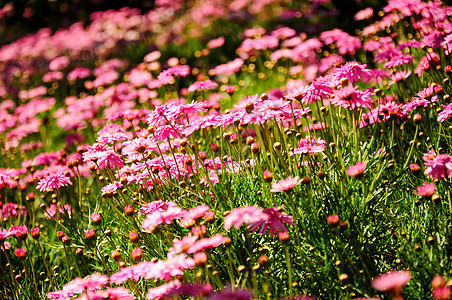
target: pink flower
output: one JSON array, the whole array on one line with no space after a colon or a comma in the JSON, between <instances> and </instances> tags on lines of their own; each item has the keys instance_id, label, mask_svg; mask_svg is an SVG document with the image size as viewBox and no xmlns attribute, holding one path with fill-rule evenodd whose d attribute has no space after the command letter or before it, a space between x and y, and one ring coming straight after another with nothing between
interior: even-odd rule
<instances>
[{"instance_id":1,"label":"pink flower","mask_svg":"<svg viewBox=\"0 0 452 300\"><path fill-rule=\"evenodd\" d=\"M443 109L438 115L437 121L439 122L443 122L449 118L451 115L452 117L452 103L451 103L446 106L447 105L443 105Z\"/></svg>"},{"instance_id":2,"label":"pink flower","mask_svg":"<svg viewBox=\"0 0 452 300\"><path fill-rule=\"evenodd\" d=\"M123 162L119 155L115 153L116 152L109 150L111 151L106 151L99 153L97 162L100 169L104 169L108 166L112 170L116 167L120 168L123 166Z\"/></svg>"},{"instance_id":3,"label":"pink flower","mask_svg":"<svg viewBox=\"0 0 452 300\"><path fill-rule=\"evenodd\" d=\"M272 183L272 189L270 189L270 192L276 193L277 192L285 192L289 191L299 184L302 181L300 181L298 176L296 177L288 177L287 179L283 179L275 183Z\"/></svg>"},{"instance_id":4,"label":"pink flower","mask_svg":"<svg viewBox=\"0 0 452 300\"><path fill-rule=\"evenodd\" d=\"M347 172L347 175L351 177L355 177L359 178L363 173L366 167L367 163L368 162L358 162L354 165L349 167L346 172Z\"/></svg>"},{"instance_id":5,"label":"pink flower","mask_svg":"<svg viewBox=\"0 0 452 300\"><path fill-rule=\"evenodd\" d=\"M220 38L210 40L207 45L207 48L212 49L220 47L224 44L225 40L225 38L223 37L218 37Z\"/></svg>"},{"instance_id":6,"label":"pink flower","mask_svg":"<svg viewBox=\"0 0 452 300\"><path fill-rule=\"evenodd\" d=\"M229 286L222 291L216 293L208 297L207 300L232 300L230 299L239 300L249 300L251 299L253 295L250 291L243 289L234 289L230 286Z\"/></svg>"},{"instance_id":7,"label":"pink flower","mask_svg":"<svg viewBox=\"0 0 452 300\"><path fill-rule=\"evenodd\" d=\"M84 295L76 299L83 300L106 299L115 300L133 300L137 298L127 289L123 287L117 287L115 288L108 288L104 290L93 291L89 291Z\"/></svg>"},{"instance_id":8,"label":"pink flower","mask_svg":"<svg viewBox=\"0 0 452 300\"><path fill-rule=\"evenodd\" d=\"M20 248L14 251L14 255L20 260L24 260L26 257L26 252L25 248Z\"/></svg>"},{"instance_id":9,"label":"pink flower","mask_svg":"<svg viewBox=\"0 0 452 300\"><path fill-rule=\"evenodd\" d=\"M67 177L62 173L58 173L56 174L50 175L45 178L41 179L36 187L38 189L42 192L45 191L50 191L55 189L59 189L62 186L72 185L72 181L71 183L70 178Z\"/></svg>"},{"instance_id":10,"label":"pink flower","mask_svg":"<svg viewBox=\"0 0 452 300\"><path fill-rule=\"evenodd\" d=\"M80 79L88 77L90 74L91 76L91 70L87 68L76 68L68 73L67 77L68 81L75 81L76 79Z\"/></svg>"},{"instance_id":11,"label":"pink flower","mask_svg":"<svg viewBox=\"0 0 452 300\"><path fill-rule=\"evenodd\" d=\"M433 195L435 193L436 189L436 185L433 183L423 183L425 184L421 186L417 186L416 190L416 194L419 196L424 197L429 197Z\"/></svg>"},{"instance_id":12,"label":"pink flower","mask_svg":"<svg viewBox=\"0 0 452 300\"><path fill-rule=\"evenodd\" d=\"M428 156L424 155L425 164L427 167L424 173L426 176L439 180L443 178L452 178L452 156L447 154L440 154L429 158Z\"/></svg>"},{"instance_id":13,"label":"pink flower","mask_svg":"<svg viewBox=\"0 0 452 300\"><path fill-rule=\"evenodd\" d=\"M49 69L53 71L60 70L66 68L69 64L69 60L66 56L62 56L54 59L49 63Z\"/></svg>"},{"instance_id":14,"label":"pink flower","mask_svg":"<svg viewBox=\"0 0 452 300\"><path fill-rule=\"evenodd\" d=\"M238 72L244 63L244 60L243 60L239 58L234 59L234 60L224 64L219 65L209 71L209 75L222 75L220 74L229 75Z\"/></svg>"},{"instance_id":15,"label":"pink flower","mask_svg":"<svg viewBox=\"0 0 452 300\"><path fill-rule=\"evenodd\" d=\"M163 223L170 224L174 220L182 218L184 214L182 208L175 206L169 206L166 210L162 211L155 211L147 215L142 224L142 228L147 232L151 232L159 225Z\"/></svg>"},{"instance_id":16,"label":"pink flower","mask_svg":"<svg viewBox=\"0 0 452 300\"><path fill-rule=\"evenodd\" d=\"M194 253L207 249L211 248L216 247L223 244L223 243L229 239L220 234L219 234L212 236L212 237L199 240L194 244L188 248L187 253L191 254Z\"/></svg>"},{"instance_id":17,"label":"pink flower","mask_svg":"<svg viewBox=\"0 0 452 300\"><path fill-rule=\"evenodd\" d=\"M325 82L323 82L320 80L316 80L309 85L304 88L302 95L301 104L305 105L319 101L323 99L328 99L333 93L333 89L330 85Z\"/></svg>"},{"instance_id":18,"label":"pink flower","mask_svg":"<svg viewBox=\"0 0 452 300\"><path fill-rule=\"evenodd\" d=\"M115 181L105 186L101 189L102 195L107 195L111 194L119 188L121 188L124 186L120 183L122 182Z\"/></svg>"},{"instance_id":19,"label":"pink flower","mask_svg":"<svg viewBox=\"0 0 452 300\"><path fill-rule=\"evenodd\" d=\"M185 211L183 218L181 221L181 225L184 226L184 224L194 224L196 220L204 216L205 213L209 210L209 206L207 205L203 204L196 207L192 208L187 211Z\"/></svg>"},{"instance_id":20,"label":"pink flower","mask_svg":"<svg viewBox=\"0 0 452 300\"><path fill-rule=\"evenodd\" d=\"M374 13L373 9L370 7L367 8L359 11L355 14L354 19L357 21L359 21L368 19L372 17Z\"/></svg>"},{"instance_id":21,"label":"pink flower","mask_svg":"<svg viewBox=\"0 0 452 300\"><path fill-rule=\"evenodd\" d=\"M43 82L48 82L61 80L63 77L63 73L59 71L52 71L45 74L44 74L42 78Z\"/></svg>"},{"instance_id":22,"label":"pink flower","mask_svg":"<svg viewBox=\"0 0 452 300\"><path fill-rule=\"evenodd\" d=\"M263 236L266 232L268 228L272 237L278 232L287 232L287 229L283 223L283 222L291 225L295 225L292 220L293 217L285 213L280 213L277 208L273 207L264 210L264 214L268 217L255 222L249 226L249 229L254 232L258 230L259 227L261 227L260 232Z\"/></svg>"},{"instance_id":23,"label":"pink flower","mask_svg":"<svg viewBox=\"0 0 452 300\"><path fill-rule=\"evenodd\" d=\"M359 107L372 108L373 104L373 99L370 97L373 95L371 87L365 90L358 90L356 86L348 85L348 86L341 88L335 92L334 96L331 100L331 103L336 106L340 106L344 108L347 108L351 110Z\"/></svg>"},{"instance_id":24,"label":"pink flower","mask_svg":"<svg viewBox=\"0 0 452 300\"><path fill-rule=\"evenodd\" d=\"M385 292L391 290L399 290L408 283L411 277L410 271L401 271L393 270L389 272L381 275L375 278L372 282L372 287L378 291ZM400 291L396 292L399 293Z\"/></svg>"},{"instance_id":25,"label":"pink flower","mask_svg":"<svg viewBox=\"0 0 452 300\"><path fill-rule=\"evenodd\" d=\"M301 139L300 142L299 147L294 149L293 153L296 154L311 154L323 152L327 145L326 141L325 141L320 138L314 138L308 137L304 139Z\"/></svg>"},{"instance_id":26,"label":"pink flower","mask_svg":"<svg viewBox=\"0 0 452 300\"><path fill-rule=\"evenodd\" d=\"M172 124L174 125L169 125L159 126L154 132L154 137L156 141L160 141L165 140L169 138L176 138L182 136L183 136L183 130L181 126L176 124Z\"/></svg>"},{"instance_id":27,"label":"pink flower","mask_svg":"<svg viewBox=\"0 0 452 300\"><path fill-rule=\"evenodd\" d=\"M146 295L146 299L164 299L164 297L168 295L171 291L177 288L181 285L180 281L176 279L177 280L174 280L156 287L149 289Z\"/></svg>"},{"instance_id":28,"label":"pink flower","mask_svg":"<svg viewBox=\"0 0 452 300\"><path fill-rule=\"evenodd\" d=\"M145 204L141 207L140 214L142 214L147 215L152 213L155 211L162 211L167 210L168 206L172 205L174 206L175 204L171 202L166 202L166 203L162 200L158 200Z\"/></svg>"},{"instance_id":29,"label":"pink flower","mask_svg":"<svg viewBox=\"0 0 452 300\"><path fill-rule=\"evenodd\" d=\"M366 81L370 80L373 76L372 77L372 72L371 70L366 68L368 66L365 64L361 64L357 62L353 61L354 62L348 62L342 66L336 69L334 74L339 80L343 78L345 78L351 83L358 82L362 77L364 81Z\"/></svg>"},{"instance_id":30,"label":"pink flower","mask_svg":"<svg viewBox=\"0 0 452 300\"><path fill-rule=\"evenodd\" d=\"M217 83L210 80L206 80L204 81L198 81L194 83L188 87L188 92L192 92L200 90L207 90L212 89L218 86L218 84Z\"/></svg>"},{"instance_id":31,"label":"pink flower","mask_svg":"<svg viewBox=\"0 0 452 300\"><path fill-rule=\"evenodd\" d=\"M244 206L237 208L233 209L224 219L224 227L227 231L232 227L237 229L241 227L245 223L247 224L262 221L268 221L268 216L264 213L262 208L255 206Z\"/></svg>"},{"instance_id":32,"label":"pink flower","mask_svg":"<svg viewBox=\"0 0 452 300\"><path fill-rule=\"evenodd\" d=\"M189 235L185 236L180 240L174 240L173 244L173 248L172 248L175 253L179 253L186 252L189 248L189 247L193 245L199 237L198 235L193 235L190 233Z\"/></svg>"}]
</instances>

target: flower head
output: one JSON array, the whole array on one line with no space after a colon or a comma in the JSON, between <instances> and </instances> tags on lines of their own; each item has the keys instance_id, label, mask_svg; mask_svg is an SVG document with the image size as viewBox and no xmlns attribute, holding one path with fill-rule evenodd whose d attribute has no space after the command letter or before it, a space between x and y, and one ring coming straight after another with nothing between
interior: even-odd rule
<instances>
[{"instance_id":1,"label":"flower head","mask_svg":"<svg viewBox=\"0 0 452 300\"><path fill-rule=\"evenodd\" d=\"M287 192L291 190L301 182L299 179L298 175L297 177L288 177L287 179L283 179L275 183L272 183L272 189L270 189L270 192L276 193L277 192L283 192L281 191Z\"/></svg>"},{"instance_id":2,"label":"flower head","mask_svg":"<svg viewBox=\"0 0 452 300\"><path fill-rule=\"evenodd\" d=\"M188 92L192 92L200 90L205 90L212 89L218 86L218 84L217 83L210 80L206 80L204 81L198 81L194 83L188 87Z\"/></svg>"},{"instance_id":3,"label":"flower head","mask_svg":"<svg viewBox=\"0 0 452 300\"><path fill-rule=\"evenodd\" d=\"M347 175L351 177L355 177L357 178L361 177L366 167L367 163L368 162L358 162L354 165L349 167L346 172L347 172Z\"/></svg>"},{"instance_id":4,"label":"flower head","mask_svg":"<svg viewBox=\"0 0 452 300\"><path fill-rule=\"evenodd\" d=\"M40 190L41 192L46 191L55 190L53 189L58 189L62 186L72 185L72 183L69 178L64 175L66 174L60 173L56 173L58 174L54 174L47 176L47 177L40 180L36 188Z\"/></svg>"},{"instance_id":5,"label":"flower head","mask_svg":"<svg viewBox=\"0 0 452 300\"><path fill-rule=\"evenodd\" d=\"M378 291L385 292L391 290L395 291L398 294L401 288L407 284L411 277L410 271L401 271L393 270L389 272L381 275L375 278L372 282L372 287Z\"/></svg>"},{"instance_id":6,"label":"flower head","mask_svg":"<svg viewBox=\"0 0 452 300\"><path fill-rule=\"evenodd\" d=\"M224 222L224 228L228 231L231 227L235 227L237 229L241 227L243 223L253 223L261 221L265 221L268 220L268 216L264 213L262 208L255 206L245 206L243 207L235 208L225 217Z\"/></svg>"},{"instance_id":7,"label":"flower head","mask_svg":"<svg viewBox=\"0 0 452 300\"><path fill-rule=\"evenodd\" d=\"M295 225L292 220L293 217L285 213L281 213L277 208L273 207L264 210L264 214L267 215L267 219L262 219L255 222L249 226L249 229L254 232L258 230L259 227L261 227L260 232L263 236L266 232L268 228L270 231L270 235L273 236L278 232L286 232L288 231L286 227L283 222L290 225Z\"/></svg>"}]
</instances>

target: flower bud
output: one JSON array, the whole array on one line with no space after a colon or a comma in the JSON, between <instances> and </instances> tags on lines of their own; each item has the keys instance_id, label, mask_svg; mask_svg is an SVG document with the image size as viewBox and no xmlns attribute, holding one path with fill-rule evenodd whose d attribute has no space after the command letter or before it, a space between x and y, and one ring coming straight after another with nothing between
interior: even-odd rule
<instances>
[{"instance_id":1,"label":"flower bud","mask_svg":"<svg viewBox=\"0 0 452 300\"><path fill-rule=\"evenodd\" d=\"M26 250L24 248L20 248L16 250L15 249L14 253L16 257L20 260L25 260L26 258Z\"/></svg>"},{"instance_id":2,"label":"flower bud","mask_svg":"<svg viewBox=\"0 0 452 300\"><path fill-rule=\"evenodd\" d=\"M254 153L258 153L259 151L259 145L256 143L252 143L250 147L251 151Z\"/></svg>"},{"instance_id":3,"label":"flower bud","mask_svg":"<svg viewBox=\"0 0 452 300\"><path fill-rule=\"evenodd\" d=\"M61 240L64 245L69 245L71 241L69 237L66 235L64 235Z\"/></svg>"},{"instance_id":4,"label":"flower bud","mask_svg":"<svg viewBox=\"0 0 452 300\"><path fill-rule=\"evenodd\" d=\"M58 231L57 234L57 238L61 241L64 235L63 231Z\"/></svg>"},{"instance_id":5,"label":"flower bud","mask_svg":"<svg viewBox=\"0 0 452 300\"><path fill-rule=\"evenodd\" d=\"M96 235L94 229L89 229L89 230L84 232L85 237L89 240L91 240L95 239Z\"/></svg>"},{"instance_id":6,"label":"flower bud","mask_svg":"<svg viewBox=\"0 0 452 300\"><path fill-rule=\"evenodd\" d=\"M124 207L124 211L127 216L132 216L134 213L134 208L130 205L126 205L128 206Z\"/></svg>"},{"instance_id":7,"label":"flower bud","mask_svg":"<svg viewBox=\"0 0 452 300\"><path fill-rule=\"evenodd\" d=\"M272 182L273 178L273 175L271 171L265 170L263 174L263 177L266 182Z\"/></svg>"},{"instance_id":8,"label":"flower bud","mask_svg":"<svg viewBox=\"0 0 452 300\"><path fill-rule=\"evenodd\" d=\"M279 241L282 243L287 243L289 241L290 237L288 232L279 232L278 235Z\"/></svg>"},{"instance_id":9,"label":"flower bud","mask_svg":"<svg viewBox=\"0 0 452 300\"><path fill-rule=\"evenodd\" d=\"M138 248L133 249L131 253L132 259L136 261L136 262L140 262L142 260L143 254L142 249L138 247Z\"/></svg>"},{"instance_id":10,"label":"flower bud","mask_svg":"<svg viewBox=\"0 0 452 300\"><path fill-rule=\"evenodd\" d=\"M113 250L111 255L113 259L117 262L120 262L122 258L121 254L119 250Z\"/></svg>"},{"instance_id":11,"label":"flower bud","mask_svg":"<svg viewBox=\"0 0 452 300\"><path fill-rule=\"evenodd\" d=\"M102 221L101 215L99 214L91 214L90 217L93 223L97 225L99 225Z\"/></svg>"},{"instance_id":12,"label":"flower bud","mask_svg":"<svg viewBox=\"0 0 452 300\"><path fill-rule=\"evenodd\" d=\"M129 234L129 240L133 243L137 243L139 240L140 239L138 234L136 232L132 231Z\"/></svg>"},{"instance_id":13,"label":"flower bud","mask_svg":"<svg viewBox=\"0 0 452 300\"><path fill-rule=\"evenodd\" d=\"M337 214L335 215L326 217L328 222L331 227L335 227L339 225L340 220L338 215Z\"/></svg>"},{"instance_id":14,"label":"flower bud","mask_svg":"<svg viewBox=\"0 0 452 300\"><path fill-rule=\"evenodd\" d=\"M37 227L32 229L31 228L30 233L33 239L37 240L40 236L40 229L41 228Z\"/></svg>"}]
</instances>

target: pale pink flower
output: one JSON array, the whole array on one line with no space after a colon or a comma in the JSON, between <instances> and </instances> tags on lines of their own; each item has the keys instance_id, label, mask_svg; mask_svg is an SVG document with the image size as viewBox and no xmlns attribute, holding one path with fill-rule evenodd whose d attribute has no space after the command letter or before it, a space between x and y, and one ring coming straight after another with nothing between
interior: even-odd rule
<instances>
[{"instance_id":1,"label":"pale pink flower","mask_svg":"<svg viewBox=\"0 0 452 300\"><path fill-rule=\"evenodd\" d=\"M61 70L62 69L66 68L69 64L69 60L66 56L62 56L54 59L49 63L49 69L53 71Z\"/></svg>"},{"instance_id":2,"label":"pale pink flower","mask_svg":"<svg viewBox=\"0 0 452 300\"><path fill-rule=\"evenodd\" d=\"M347 175L351 177L357 177L357 178L361 176L366 168L367 162L358 162L354 165L349 167L346 172L347 172Z\"/></svg>"},{"instance_id":3,"label":"pale pink flower","mask_svg":"<svg viewBox=\"0 0 452 300\"><path fill-rule=\"evenodd\" d=\"M411 277L410 271L401 271L393 270L389 272L381 275L375 278L372 282L372 287L378 291L385 292L391 290L400 289L407 284Z\"/></svg>"},{"instance_id":4,"label":"pale pink flower","mask_svg":"<svg viewBox=\"0 0 452 300\"><path fill-rule=\"evenodd\" d=\"M294 149L293 152L295 154L311 154L323 152L327 145L326 141L321 139L322 138L314 138L308 137L304 139L301 139L300 142L299 147Z\"/></svg>"},{"instance_id":5,"label":"pale pink flower","mask_svg":"<svg viewBox=\"0 0 452 300\"><path fill-rule=\"evenodd\" d=\"M77 79L82 79L87 77L91 75L91 70L87 68L75 68L75 69L69 72L67 76L68 81L74 81Z\"/></svg>"},{"instance_id":6,"label":"pale pink flower","mask_svg":"<svg viewBox=\"0 0 452 300\"><path fill-rule=\"evenodd\" d=\"M212 49L220 47L224 44L225 40L225 38L223 37L218 37L220 38L210 40L207 45L207 48Z\"/></svg>"},{"instance_id":7,"label":"pale pink flower","mask_svg":"<svg viewBox=\"0 0 452 300\"><path fill-rule=\"evenodd\" d=\"M169 206L166 210L162 211L155 211L147 215L146 216L142 223L142 227L146 232L150 232L154 230L157 226L163 223L167 224L171 224L173 220L179 219L183 217L184 213L182 208L175 206Z\"/></svg>"},{"instance_id":8,"label":"pale pink flower","mask_svg":"<svg viewBox=\"0 0 452 300\"><path fill-rule=\"evenodd\" d=\"M224 219L224 227L227 231L232 227L237 229L241 227L244 223L247 224L256 222L260 221L264 221L268 220L268 216L264 213L262 208L255 206L245 206L233 209Z\"/></svg>"},{"instance_id":9,"label":"pale pink flower","mask_svg":"<svg viewBox=\"0 0 452 300\"><path fill-rule=\"evenodd\" d=\"M272 237L278 232L287 232L287 229L283 223L283 222L291 225L295 225L292 220L294 218L285 213L281 213L276 207L272 207L264 210L264 214L267 215L267 218L254 222L249 227L250 230L254 232L258 230L261 226L260 232L263 236L266 232L268 228Z\"/></svg>"},{"instance_id":10,"label":"pale pink flower","mask_svg":"<svg viewBox=\"0 0 452 300\"><path fill-rule=\"evenodd\" d=\"M429 197L433 195L435 193L436 189L436 185L433 183L426 183L426 182L421 186L417 186L416 189L416 193L418 196L425 197Z\"/></svg>"},{"instance_id":11,"label":"pale pink flower","mask_svg":"<svg viewBox=\"0 0 452 300\"><path fill-rule=\"evenodd\" d=\"M172 248L175 253L179 253L186 252L189 248L189 247L193 245L199 237L198 235L193 235L190 233L189 235L185 236L180 240L174 240L173 242L173 246Z\"/></svg>"},{"instance_id":12,"label":"pale pink flower","mask_svg":"<svg viewBox=\"0 0 452 300\"><path fill-rule=\"evenodd\" d=\"M270 192L276 193L277 192L286 192L291 190L298 185L301 181L298 176L294 177L288 177L287 179L283 179L275 183L272 183L272 189L270 189Z\"/></svg>"},{"instance_id":13,"label":"pale pink flower","mask_svg":"<svg viewBox=\"0 0 452 300\"><path fill-rule=\"evenodd\" d=\"M176 279L177 280L174 280L156 287L149 289L146 295L146 299L162 299L174 289L179 287L181 285L180 281Z\"/></svg>"},{"instance_id":14,"label":"pale pink flower","mask_svg":"<svg viewBox=\"0 0 452 300\"><path fill-rule=\"evenodd\" d=\"M188 92L192 92L202 90L209 90L214 88L218 86L218 84L217 83L210 80L206 80L204 81L198 81L194 83L188 87Z\"/></svg>"},{"instance_id":15,"label":"pale pink flower","mask_svg":"<svg viewBox=\"0 0 452 300\"><path fill-rule=\"evenodd\" d=\"M199 240L194 244L187 249L187 253L191 254L194 253L207 249L219 246L228 240L228 238L220 234L217 234L209 238L206 238Z\"/></svg>"},{"instance_id":16,"label":"pale pink flower","mask_svg":"<svg viewBox=\"0 0 452 300\"><path fill-rule=\"evenodd\" d=\"M359 11L355 14L354 19L357 21L365 20L370 18L373 16L374 12L373 8L369 7L366 7L368 8Z\"/></svg>"}]
</instances>

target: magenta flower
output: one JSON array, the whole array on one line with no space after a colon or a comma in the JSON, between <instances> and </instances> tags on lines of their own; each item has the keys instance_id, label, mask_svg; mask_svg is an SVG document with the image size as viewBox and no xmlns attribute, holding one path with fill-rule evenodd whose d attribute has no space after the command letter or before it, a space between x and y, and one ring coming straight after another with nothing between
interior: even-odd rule
<instances>
[{"instance_id":1,"label":"magenta flower","mask_svg":"<svg viewBox=\"0 0 452 300\"><path fill-rule=\"evenodd\" d=\"M36 187L38 189L42 192L45 191L49 191L58 189L62 186L65 186L72 185L72 181L71 183L70 178L67 177L62 173L58 173L56 174L50 175L45 178L41 179Z\"/></svg>"},{"instance_id":2,"label":"magenta flower","mask_svg":"<svg viewBox=\"0 0 452 300\"><path fill-rule=\"evenodd\" d=\"M358 162L354 165L349 167L346 172L347 172L347 175L351 177L355 177L359 178L363 173L366 167L367 163L368 162Z\"/></svg>"},{"instance_id":3,"label":"magenta flower","mask_svg":"<svg viewBox=\"0 0 452 300\"><path fill-rule=\"evenodd\" d=\"M217 83L210 80L206 80L204 81L198 81L194 83L188 87L188 92L192 92L200 90L207 90L212 89L218 86L218 84Z\"/></svg>"},{"instance_id":4,"label":"magenta flower","mask_svg":"<svg viewBox=\"0 0 452 300\"><path fill-rule=\"evenodd\" d=\"M442 154L434 156L434 154L429 157L426 155L424 155L425 164L427 167L424 173L426 176L439 180L443 178L452 178L452 156L447 154Z\"/></svg>"},{"instance_id":5,"label":"magenta flower","mask_svg":"<svg viewBox=\"0 0 452 300\"><path fill-rule=\"evenodd\" d=\"M257 231L259 227L261 227L260 232L263 236L266 232L268 228L270 231L270 235L273 236L278 232L286 232L288 231L286 227L283 222L290 225L295 225L292 220L294 218L285 213L280 213L277 208L273 207L264 210L264 214L268 217L255 222L248 227L253 232Z\"/></svg>"},{"instance_id":6,"label":"magenta flower","mask_svg":"<svg viewBox=\"0 0 452 300\"><path fill-rule=\"evenodd\" d=\"M365 64L361 64L357 62L353 61L354 62L348 62L339 68L338 68L334 74L335 75L337 79L345 78L351 83L353 83L360 80L361 77L365 81L367 81L373 77L372 74L371 70L366 68L368 66Z\"/></svg>"},{"instance_id":7,"label":"magenta flower","mask_svg":"<svg viewBox=\"0 0 452 300\"><path fill-rule=\"evenodd\" d=\"M247 224L262 221L268 221L268 216L264 212L262 208L255 206L243 206L245 207L234 208L224 219L224 227L227 231L232 227L237 229L241 227L245 223Z\"/></svg>"},{"instance_id":8,"label":"magenta flower","mask_svg":"<svg viewBox=\"0 0 452 300\"><path fill-rule=\"evenodd\" d=\"M105 151L98 153L98 160L97 162L100 169L104 169L108 166L112 170L116 167L120 168L123 166L123 162L119 155L117 154L113 151L109 150L110 151Z\"/></svg>"},{"instance_id":9,"label":"magenta flower","mask_svg":"<svg viewBox=\"0 0 452 300\"><path fill-rule=\"evenodd\" d=\"M452 103L451 103L446 106L447 105L443 105L443 109L438 115L437 121L439 122L443 122L449 118L452 114Z\"/></svg>"},{"instance_id":10,"label":"magenta flower","mask_svg":"<svg viewBox=\"0 0 452 300\"><path fill-rule=\"evenodd\" d=\"M25 248L20 248L14 251L14 255L20 260L24 260L26 257L26 252Z\"/></svg>"},{"instance_id":11,"label":"magenta flower","mask_svg":"<svg viewBox=\"0 0 452 300\"><path fill-rule=\"evenodd\" d=\"M372 89L369 88L364 90L358 90L356 86L349 85L336 91L333 98L331 99L331 103L335 106L340 106L344 108L347 108L351 110L359 107L372 108L373 104L373 100L371 97L373 94Z\"/></svg>"},{"instance_id":12,"label":"magenta flower","mask_svg":"<svg viewBox=\"0 0 452 300\"><path fill-rule=\"evenodd\" d=\"M232 299L237 300L247 300L251 299L253 295L250 291L243 289L234 289L230 286L221 291L216 293L208 297L207 300L228 300Z\"/></svg>"},{"instance_id":13,"label":"magenta flower","mask_svg":"<svg viewBox=\"0 0 452 300\"><path fill-rule=\"evenodd\" d=\"M381 275L375 278L372 282L372 287L378 291L385 292L391 290L395 290L396 294L400 293L401 288L407 284L411 277L410 271L401 271L393 270L389 272Z\"/></svg>"},{"instance_id":14,"label":"magenta flower","mask_svg":"<svg viewBox=\"0 0 452 300\"><path fill-rule=\"evenodd\" d=\"M298 176L294 177L288 177L287 179L283 179L275 183L272 183L272 189L270 189L270 192L276 193L277 192L287 192L289 191L299 184L301 181Z\"/></svg>"}]
</instances>

